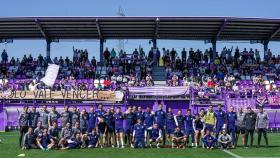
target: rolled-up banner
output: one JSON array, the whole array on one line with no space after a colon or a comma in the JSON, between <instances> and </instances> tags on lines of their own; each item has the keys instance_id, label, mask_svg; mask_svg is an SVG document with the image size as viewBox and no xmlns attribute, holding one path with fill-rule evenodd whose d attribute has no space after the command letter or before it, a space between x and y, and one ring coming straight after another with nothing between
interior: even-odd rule
<instances>
[{"instance_id":1,"label":"rolled-up banner","mask_svg":"<svg viewBox=\"0 0 280 158\"><path fill-rule=\"evenodd\" d=\"M53 64L49 64L45 74L45 78L44 76L40 81L44 82L46 85L52 87L57 77L59 69L59 65Z\"/></svg>"}]
</instances>

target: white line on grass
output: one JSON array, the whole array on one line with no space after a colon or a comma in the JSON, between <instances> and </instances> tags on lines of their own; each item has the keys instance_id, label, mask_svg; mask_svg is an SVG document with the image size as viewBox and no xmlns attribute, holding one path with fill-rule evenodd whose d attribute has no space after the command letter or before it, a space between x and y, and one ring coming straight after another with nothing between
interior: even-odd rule
<instances>
[{"instance_id":1,"label":"white line on grass","mask_svg":"<svg viewBox=\"0 0 280 158\"><path fill-rule=\"evenodd\" d=\"M20 135L0 135L0 137L15 137Z\"/></svg>"},{"instance_id":2,"label":"white line on grass","mask_svg":"<svg viewBox=\"0 0 280 158\"><path fill-rule=\"evenodd\" d=\"M244 158L231 152L227 150L223 150L224 152L234 157L235 158Z\"/></svg>"}]
</instances>

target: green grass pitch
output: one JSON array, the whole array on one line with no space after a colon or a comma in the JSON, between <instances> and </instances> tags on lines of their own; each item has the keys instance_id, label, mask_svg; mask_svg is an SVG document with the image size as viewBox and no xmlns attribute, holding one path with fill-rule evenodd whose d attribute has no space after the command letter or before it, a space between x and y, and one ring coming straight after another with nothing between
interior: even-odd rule
<instances>
[{"instance_id":1,"label":"green grass pitch","mask_svg":"<svg viewBox=\"0 0 280 158\"><path fill-rule=\"evenodd\" d=\"M38 150L20 150L18 144L18 132L7 132L3 133L0 133L0 139L3 141L0 144L0 158L15 158L20 154L24 153L26 158L90 158L135 158L164 158L168 157L173 158L228 158L232 157L243 158L275 158L280 157L280 133L269 133L269 141L270 147L266 148L266 147L257 148L255 147L246 149L242 147L238 147L229 151L236 155L231 155L219 149L215 149L211 151L206 150L201 148L173 149L164 148L158 149L153 148L141 149L135 149L127 148L123 149L111 148L107 148L99 149L101 148L91 149L80 149L63 151L59 150L44 151ZM256 142L256 133L255 135L255 144Z\"/></svg>"}]
</instances>

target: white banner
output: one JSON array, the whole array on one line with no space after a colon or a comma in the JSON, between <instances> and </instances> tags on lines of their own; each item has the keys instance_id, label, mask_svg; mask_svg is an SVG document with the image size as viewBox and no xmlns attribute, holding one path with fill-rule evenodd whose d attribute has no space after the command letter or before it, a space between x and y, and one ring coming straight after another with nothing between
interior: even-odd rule
<instances>
[{"instance_id":1,"label":"white banner","mask_svg":"<svg viewBox=\"0 0 280 158\"><path fill-rule=\"evenodd\" d=\"M44 77L40 80L45 83L48 86L52 87L57 77L57 76L59 69L59 65L53 64L49 64L45 74L45 77Z\"/></svg>"}]
</instances>

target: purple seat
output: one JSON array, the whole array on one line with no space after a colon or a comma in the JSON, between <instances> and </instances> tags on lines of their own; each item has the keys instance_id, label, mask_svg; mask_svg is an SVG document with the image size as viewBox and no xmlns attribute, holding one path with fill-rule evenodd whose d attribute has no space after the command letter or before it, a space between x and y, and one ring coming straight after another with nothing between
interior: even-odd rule
<instances>
[{"instance_id":1,"label":"purple seat","mask_svg":"<svg viewBox=\"0 0 280 158\"><path fill-rule=\"evenodd\" d=\"M87 84L87 79L82 79L82 83Z\"/></svg>"},{"instance_id":2,"label":"purple seat","mask_svg":"<svg viewBox=\"0 0 280 158\"><path fill-rule=\"evenodd\" d=\"M82 82L81 78L80 80L79 78L77 81L77 84L81 84Z\"/></svg>"},{"instance_id":3,"label":"purple seat","mask_svg":"<svg viewBox=\"0 0 280 158\"><path fill-rule=\"evenodd\" d=\"M179 80L179 86L183 86L184 85L184 81L183 80Z\"/></svg>"},{"instance_id":4,"label":"purple seat","mask_svg":"<svg viewBox=\"0 0 280 158\"><path fill-rule=\"evenodd\" d=\"M13 79L9 79L8 82L8 84L11 84L15 81Z\"/></svg>"},{"instance_id":5,"label":"purple seat","mask_svg":"<svg viewBox=\"0 0 280 158\"><path fill-rule=\"evenodd\" d=\"M18 87L20 87L16 84L14 84L12 88L14 89L12 90L18 90Z\"/></svg>"},{"instance_id":6,"label":"purple seat","mask_svg":"<svg viewBox=\"0 0 280 158\"><path fill-rule=\"evenodd\" d=\"M111 89L114 90L116 89L116 84L114 83L111 84Z\"/></svg>"},{"instance_id":7,"label":"purple seat","mask_svg":"<svg viewBox=\"0 0 280 158\"><path fill-rule=\"evenodd\" d=\"M89 84L93 84L93 79L88 79L87 82Z\"/></svg>"},{"instance_id":8,"label":"purple seat","mask_svg":"<svg viewBox=\"0 0 280 158\"><path fill-rule=\"evenodd\" d=\"M252 80L248 80L247 82L249 85L253 85L253 81Z\"/></svg>"},{"instance_id":9,"label":"purple seat","mask_svg":"<svg viewBox=\"0 0 280 158\"><path fill-rule=\"evenodd\" d=\"M92 84L88 84L88 90L93 90L94 89L94 85Z\"/></svg>"}]
</instances>

